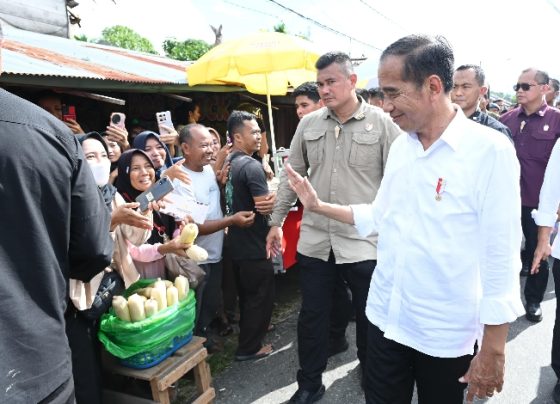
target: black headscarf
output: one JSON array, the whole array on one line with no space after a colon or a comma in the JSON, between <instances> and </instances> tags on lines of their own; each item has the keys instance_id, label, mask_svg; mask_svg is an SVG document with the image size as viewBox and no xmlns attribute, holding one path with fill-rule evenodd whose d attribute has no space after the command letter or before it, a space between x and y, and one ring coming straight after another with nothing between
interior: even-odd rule
<instances>
[{"instance_id":1,"label":"black headscarf","mask_svg":"<svg viewBox=\"0 0 560 404\"><path fill-rule=\"evenodd\" d=\"M149 162L151 166L155 169L151 160L147 154L143 150L135 149L129 149L122 154L118 161L118 174L116 184L117 190L127 202L135 202L136 197L142 193L142 191L135 189L132 185L130 179L130 167L133 156L139 154L144 156ZM173 233L176 225L174 219L170 216L154 211L153 218L154 226L151 237L147 241L148 244L160 243L164 242L163 238L161 234L166 233L171 238L173 237Z\"/></svg>"},{"instance_id":2,"label":"black headscarf","mask_svg":"<svg viewBox=\"0 0 560 404\"><path fill-rule=\"evenodd\" d=\"M105 203L109 210L112 211L112 202L117 191L117 190L113 185L108 182L108 183L102 186L98 187L103 197ZM94 139L100 142L104 148L108 155L108 147L102 136L97 132L93 132L89 132L86 134L79 137L78 140L81 145L87 139Z\"/></svg>"},{"instance_id":3,"label":"black headscarf","mask_svg":"<svg viewBox=\"0 0 560 404\"><path fill-rule=\"evenodd\" d=\"M136 189L132 186L130 179L130 167L133 156L138 154L144 156L155 171L155 168L149 156L143 150L135 149L129 149L122 154L117 163L118 170L118 174L116 182L116 188L127 202L134 202L137 196L143 192Z\"/></svg>"},{"instance_id":4,"label":"black headscarf","mask_svg":"<svg viewBox=\"0 0 560 404\"><path fill-rule=\"evenodd\" d=\"M152 137L155 139L161 144L165 151L166 155L164 161L164 165L156 170L156 179L159 179L161 175L165 170L173 165L173 161L168 148L160 139L159 135L157 133L150 131L143 131L135 137L133 143L133 147L141 150L145 150L148 137Z\"/></svg>"}]
</instances>

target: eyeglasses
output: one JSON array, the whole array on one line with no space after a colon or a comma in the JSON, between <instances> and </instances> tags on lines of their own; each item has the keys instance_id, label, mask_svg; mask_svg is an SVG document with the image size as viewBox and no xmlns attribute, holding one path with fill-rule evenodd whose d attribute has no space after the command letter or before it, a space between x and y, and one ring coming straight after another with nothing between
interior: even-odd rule
<instances>
[{"instance_id":1,"label":"eyeglasses","mask_svg":"<svg viewBox=\"0 0 560 404\"><path fill-rule=\"evenodd\" d=\"M531 87L538 85L538 84L521 83L517 83L517 84L513 86L514 91L519 91L519 89L522 89L524 91L529 91Z\"/></svg>"}]
</instances>

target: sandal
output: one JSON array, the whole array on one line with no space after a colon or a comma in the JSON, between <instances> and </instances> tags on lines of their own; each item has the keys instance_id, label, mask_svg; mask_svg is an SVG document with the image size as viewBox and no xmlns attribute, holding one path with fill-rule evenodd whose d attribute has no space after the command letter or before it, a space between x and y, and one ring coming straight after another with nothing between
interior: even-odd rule
<instances>
[{"instance_id":1,"label":"sandal","mask_svg":"<svg viewBox=\"0 0 560 404\"><path fill-rule=\"evenodd\" d=\"M260 350L253 354L247 355L235 355L235 360L238 361L244 361L255 360L263 358L268 356L274 352L273 346L272 345L268 345L270 348L270 351L261 352L261 350L267 346L267 345L266 345L260 348Z\"/></svg>"}]
</instances>

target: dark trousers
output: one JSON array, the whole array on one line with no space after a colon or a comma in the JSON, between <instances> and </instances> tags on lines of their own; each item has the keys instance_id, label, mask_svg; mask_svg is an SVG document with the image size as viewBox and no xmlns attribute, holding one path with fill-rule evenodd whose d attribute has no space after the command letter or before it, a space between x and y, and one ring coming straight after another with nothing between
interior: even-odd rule
<instances>
[{"instance_id":1,"label":"dark trousers","mask_svg":"<svg viewBox=\"0 0 560 404\"><path fill-rule=\"evenodd\" d=\"M222 286L223 306L222 311L230 322L234 321L236 316L238 301L238 294L234 271L232 265L233 265L230 250L228 244L228 237L225 237L224 241L223 256L222 262L223 266Z\"/></svg>"},{"instance_id":2,"label":"dark trousers","mask_svg":"<svg viewBox=\"0 0 560 404\"><path fill-rule=\"evenodd\" d=\"M542 261L539 267L539 272L533 275L529 274L527 278L524 290L525 299L527 303L541 303L547 286L549 274L549 266L547 261ZM531 207L522 206L522 228L525 239L525 250L523 256L525 266L526 264L530 268L532 263L534 254L538 241L538 227L531 216L531 211L535 208Z\"/></svg>"},{"instance_id":3,"label":"dark trousers","mask_svg":"<svg viewBox=\"0 0 560 404\"><path fill-rule=\"evenodd\" d=\"M222 262L215 263L199 264L206 274L204 283L200 286L201 290L198 291L198 295L200 307L199 314L196 323L195 335L207 336L207 328L213 320L217 317L221 299L222 275Z\"/></svg>"},{"instance_id":4,"label":"dark trousers","mask_svg":"<svg viewBox=\"0 0 560 404\"><path fill-rule=\"evenodd\" d=\"M558 298L560 295L560 262L558 259L554 259L552 271L554 279L555 289L555 293L557 297L556 310L556 316L553 331L552 349L551 356L551 365L558 379L560 379L560 305L558 302Z\"/></svg>"},{"instance_id":5,"label":"dark trousers","mask_svg":"<svg viewBox=\"0 0 560 404\"><path fill-rule=\"evenodd\" d=\"M333 302L333 306L331 310L329 334L329 345L338 346L346 340L346 330L350 319L352 318L354 311L352 304L352 294L348 287L343 271L338 271L337 274L334 287Z\"/></svg>"},{"instance_id":6,"label":"dark trousers","mask_svg":"<svg viewBox=\"0 0 560 404\"><path fill-rule=\"evenodd\" d=\"M322 374L327 366L329 333L332 337L335 330L345 328L348 322L348 309L343 305L337 305L337 294L346 293L344 289L335 287L341 274L348 284L352 293L352 302L356 315L356 343L358 350L358 356L363 370L365 369L367 336L367 319L365 315L365 307L371 279L377 261L371 260L348 264L336 264L331 250L328 262L302 255L298 253L297 257L300 273L300 286L302 298L302 304L298 320L298 351L300 367L297 376L298 383L301 388L308 390L316 390L322 384ZM336 323L331 326L331 321Z\"/></svg>"},{"instance_id":7,"label":"dark trousers","mask_svg":"<svg viewBox=\"0 0 560 404\"><path fill-rule=\"evenodd\" d=\"M252 355L260 350L269 325L270 324L274 300L274 271L271 259L262 259L260 260L234 260L233 265L239 296L240 319L239 324L240 331L238 347L236 351L236 355Z\"/></svg>"},{"instance_id":8,"label":"dark trousers","mask_svg":"<svg viewBox=\"0 0 560 404\"><path fill-rule=\"evenodd\" d=\"M101 366L100 343L97 337L97 325L95 321L89 320L78 313L73 307L67 311L70 313L66 315L66 331L72 355L72 369L74 381L76 402L78 404L100 404L102 401L102 387Z\"/></svg>"},{"instance_id":9,"label":"dark trousers","mask_svg":"<svg viewBox=\"0 0 560 404\"><path fill-rule=\"evenodd\" d=\"M458 379L465 374L469 367L473 355L468 355L456 358L440 358L428 356L413 349L386 338L381 330L369 322L368 335L366 380L365 385L366 403L371 404L410 404L412 399L414 384L416 382L419 404L462 404L466 384L459 383Z\"/></svg>"}]
</instances>

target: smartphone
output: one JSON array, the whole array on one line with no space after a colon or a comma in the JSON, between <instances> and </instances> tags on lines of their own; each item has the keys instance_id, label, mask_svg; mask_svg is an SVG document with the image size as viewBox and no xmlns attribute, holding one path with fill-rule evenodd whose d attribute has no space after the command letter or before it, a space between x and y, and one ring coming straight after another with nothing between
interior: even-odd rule
<instances>
[{"instance_id":1,"label":"smartphone","mask_svg":"<svg viewBox=\"0 0 560 404\"><path fill-rule=\"evenodd\" d=\"M113 112L110 117L110 125L113 125L118 127L122 129L125 129L125 119L126 117L124 113L117 112Z\"/></svg>"},{"instance_id":2,"label":"smartphone","mask_svg":"<svg viewBox=\"0 0 560 404\"><path fill-rule=\"evenodd\" d=\"M71 105L67 105L63 104L62 107L62 115L63 121L67 121L70 119L76 121L76 111L75 106Z\"/></svg>"},{"instance_id":3,"label":"smartphone","mask_svg":"<svg viewBox=\"0 0 560 404\"><path fill-rule=\"evenodd\" d=\"M158 180L147 190L138 196L135 200L140 204L139 208L142 213L147 210L150 202L155 201L159 201L166 195L174 190L174 186L169 178L165 177Z\"/></svg>"},{"instance_id":4,"label":"smartphone","mask_svg":"<svg viewBox=\"0 0 560 404\"><path fill-rule=\"evenodd\" d=\"M160 135L166 133L164 134L169 133L168 131L163 128L162 127L162 126L166 126L172 128L173 128L173 123L171 119L171 115L170 111L163 111L161 112L157 112L156 115L156 119L159 129Z\"/></svg>"}]
</instances>

